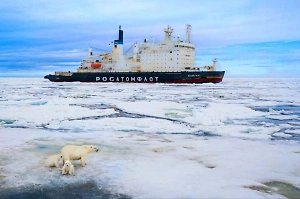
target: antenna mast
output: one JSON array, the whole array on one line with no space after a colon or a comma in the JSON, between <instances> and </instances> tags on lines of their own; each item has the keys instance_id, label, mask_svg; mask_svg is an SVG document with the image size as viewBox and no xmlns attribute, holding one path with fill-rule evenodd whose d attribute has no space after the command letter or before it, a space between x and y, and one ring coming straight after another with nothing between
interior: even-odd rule
<instances>
[{"instance_id":1,"label":"antenna mast","mask_svg":"<svg viewBox=\"0 0 300 199\"><path fill-rule=\"evenodd\" d=\"M187 24L186 27L186 42L190 43L190 39L191 29L192 26L189 24Z\"/></svg>"},{"instance_id":2,"label":"antenna mast","mask_svg":"<svg viewBox=\"0 0 300 199\"><path fill-rule=\"evenodd\" d=\"M165 41L171 41L172 40L172 36L173 28L172 30L171 26L168 25L164 30L165 34Z\"/></svg>"}]
</instances>

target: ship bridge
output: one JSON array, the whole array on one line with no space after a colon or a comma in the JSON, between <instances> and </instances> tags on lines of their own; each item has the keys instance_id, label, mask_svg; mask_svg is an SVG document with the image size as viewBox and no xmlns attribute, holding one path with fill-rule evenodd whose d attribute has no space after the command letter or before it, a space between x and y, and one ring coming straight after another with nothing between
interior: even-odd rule
<instances>
[{"instance_id":1,"label":"ship bridge","mask_svg":"<svg viewBox=\"0 0 300 199\"><path fill-rule=\"evenodd\" d=\"M151 43L146 40L142 43L140 47L141 57L141 63L143 71L183 71L186 67L190 67L190 68L194 67L195 49L194 45L186 41L181 41L179 35L174 41L172 36L173 30L172 26L167 26L164 30L165 36L165 40L157 44Z\"/></svg>"}]
</instances>

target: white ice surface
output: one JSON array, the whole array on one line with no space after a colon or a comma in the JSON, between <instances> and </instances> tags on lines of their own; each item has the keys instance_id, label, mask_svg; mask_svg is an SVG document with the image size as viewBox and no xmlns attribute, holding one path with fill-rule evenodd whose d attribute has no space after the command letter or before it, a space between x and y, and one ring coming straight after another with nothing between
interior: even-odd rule
<instances>
[{"instance_id":1,"label":"white ice surface","mask_svg":"<svg viewBox=\"0 0 300 199\"><path fill-rule=\"evenodd\" d=\"M293 130L288 130L284 131L287 133L298 134L300 135L300 129L295 129Z\"/></svg>"},{"instance_id":2,"label":"white ice surface","mask_svg":"<svg viewBox=\"0 0 300 199\"><path fill-rule=\"evenodd\" d=\"M286 111L256 111L252 107L274 107L278 105L300 106L299 80L275 80L239 79L226 80L220 84L190 85L136 84L93 84L71 83L53 83L38 79L0 79L0 148L2 152L0 156L0 182L3 187L18 187L29 184L62 184L81 181L95 181L101 187L137 198L262 198L283 197L249 189L248 186L262 186L262 183L270 181L282 181L300 188L300 155L300 146L298 140L289 140L290 134L299 134L299 118L295 112L286 116ZM100 147L100 152L88 155L87 166L83 168L75 161L75 176L61 176L59 169L50 169L43 166L47 156L57 153L65 144L92 144ZM272 135L288 140L271 140ZM126 114L133 114L132 117L123 117L119 110ZM270 123L269 119L279 121L279 123Z\"/></svg>"},{"instance_id":3,"label":"white ice surface","mask_svg":"<svg viewBox=\"0 0 300 199\"><path fill-rule=\"evenodd\" d=\"M276 133L273 134L273 135L278 137L287 138L288 138L292 137L292 135L280 132Z\"/></svg>"},{"instance_id":4,"label":"white ice surface","mask_svg":"<svg viewBox=\"0 0 300 199\"><path fill-rule=\"evenodd\" d=\"M300 118L296 115L268 115L270 116L265 116L270 119L281 120L285 120L296 119Z\"/></svg>"}]
</instances>

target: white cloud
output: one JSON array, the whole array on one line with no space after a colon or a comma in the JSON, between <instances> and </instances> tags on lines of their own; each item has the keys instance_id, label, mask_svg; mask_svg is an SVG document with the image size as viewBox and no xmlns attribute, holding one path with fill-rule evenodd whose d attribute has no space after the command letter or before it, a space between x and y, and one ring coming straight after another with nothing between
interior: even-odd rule
<instances>
[{"instance_id":1,"label":"white cloud","mask_svg":"<svg viewBox=\"0 0 300 199\"><path fill-rule=\"evenodd\" d=\"M36 37L47 38L63 36L75 37L79 35L91 36L95 37L107 33L111 35L115 33L116 27L120 24L124 25L127 34L136 36L151 32L155 36L161 33L162 28L169 24L176 27L177 34L185 35L185 24L189 23L193 25L192 32L194 41L198 42L203 41L223 43L240 43L252 41L257 42L268 40L299 39L299 30L300 24L299 20L300 14L296 8L297 2L292 0L286 2L282 5L281 1L265 1L261 2L253 1L196 1L192 0L188 1L144 1L134 0L126 1L118 0L68 1L61 1L57 0L47 1L40 1L17 1L17 3L9 1L4 1L1 6L1 11L2 17L12 20L23 22L31 27L32 25L32 31L21 33L24 34L32 34L32 37ZM47 33L42 35L41 31Z\"/></svg>"},{"instance_id":2,"label":"white cloud","mask_svg":"<svg viewBox=\"0 0 300 199\"><path fill-rule=\"evenodd\" d=\"M152 39L157 42L163 39L163 28L167 25L171 25L174 29L174 36L179 35L185 40L185 25L189 22L192 26L192 41L196 46L196 52L207 65L213 57L219 57L228 60L236 59L236 64L243 63L252 63L256 60L251 57L268 57L281 62L297 61L298 52L289 52L288 56L283 56L283 45L278 43L282 50L276 53L262 52L255 46L245 50L243 47L227 48L229 45L272 41L300 40L300 13L297 9L300 3L296 0L290 0L283 3L279 0L254 1L250 0L239 1L233 0L225 1L167 0L162 1L156 0L149 1L139 0L101 0L81 1L37 0L27 1L17 0L13 2L8 0L2 0L0 7L0 20L2 33L0 38L4 45L0 47L0 61L17 60L23 62L30 58L34 61L39 61L46 58L59 62L67 61L72 62L81 61L87 54L87 48L91 45L107 51L111 50L107 43L117 38L118 25L122 25L125 43L124 50L128 49L134 41L142 42L144 38ZM258 61L256 65L266 66Z\"/></svg>"}]
</instances>

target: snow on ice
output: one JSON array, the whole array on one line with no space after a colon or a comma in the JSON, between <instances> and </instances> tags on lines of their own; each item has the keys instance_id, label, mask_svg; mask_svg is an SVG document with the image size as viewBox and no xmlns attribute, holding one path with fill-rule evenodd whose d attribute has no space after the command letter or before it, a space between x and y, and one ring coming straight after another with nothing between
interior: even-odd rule
<instances>
[{"instance_id":1,"label":"snow on ice","mask_svg":"<svg viewBox=\"0 0 300 199\"><path fill-rule=\"evenodd\" d=\"M53 83L39 78L25 79L15 79L5 78L0 80L0 152L0 189L9 191L31 186L38 187L59 187L67 184L93 182L97 189L103 189L132 198L281 198L292 197L300 189L300 142L300 104L300 79L226 79L220 84L187 85L169 84L125 84ZM61 148L68 144L82 145L87 144L97 145L101 151L89 155L86 160L87 166L82 168L79 161L74 161L75 176L62 176L59 169L45 167L44 162L49 155L58 153ZM295 191L291 193L271 186L274 182L292 186Z\"/></svg>"}]
</instances>

